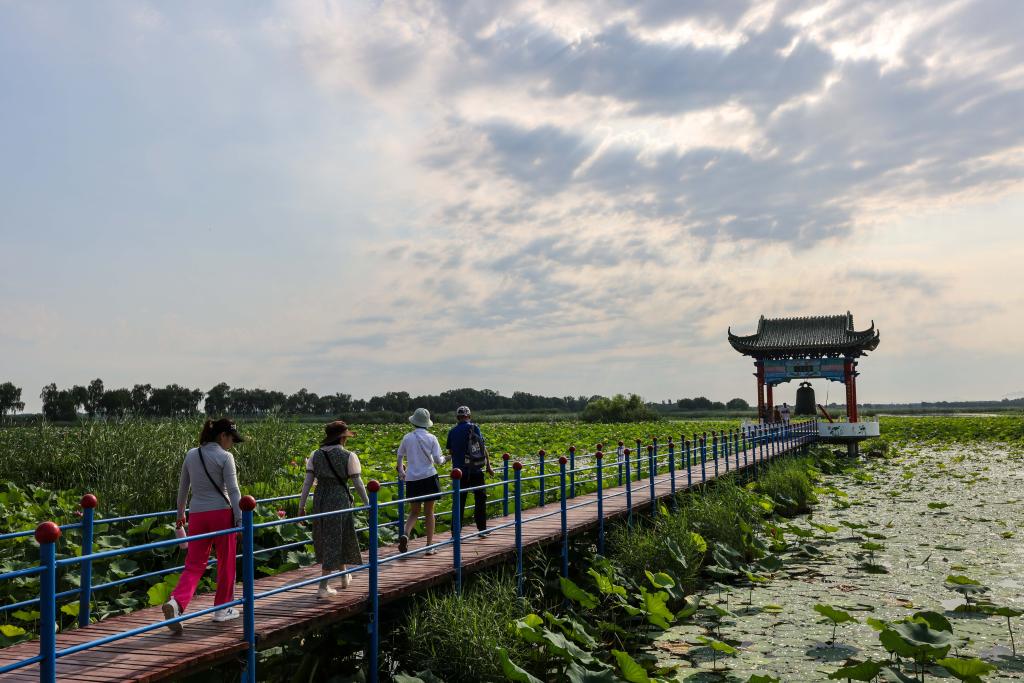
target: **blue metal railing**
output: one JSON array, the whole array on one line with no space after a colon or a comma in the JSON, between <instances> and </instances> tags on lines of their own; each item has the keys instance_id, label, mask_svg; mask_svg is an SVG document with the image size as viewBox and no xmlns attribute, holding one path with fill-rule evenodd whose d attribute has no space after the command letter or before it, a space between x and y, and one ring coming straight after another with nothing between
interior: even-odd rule
<instances>
[{"instance_id":1,"label":"blue metal railing","mask_svg":"<svg viewBox=\"0 0 1024 683\"><path fill-rule=\"evenodd\" d=\"M452 515L450 539L383 558L379 557L380 530L404 522L405 505L433 497L405 498L403 482L367 482L368 505L254 523L256 505L293 499L299 496L280 496L259 501L248 495L241 498L242 526L187 537L191 541L241 533L242 598L57 650L56 641L57 600L78 595L80 626L88 625L93 592L182 570L182 566L155 571L94 585L90 582L92 563L181 544L178 538L95 552L92 539L97 526L177 514L173 511L95 519L96 498L88 494L82 498L83 521L61 526L46 521L32 531L1 535L0 541L33 535L40 546L40 565L0 574L0 582L40 576L40 597L1 607L0 611L39 604L39 655L1 666L0 674L39 663L40 681L55 681L58 658L196 618L228 607L243 606L243 635L247 645L244 681L256 681L255 602L336 577L367 570L369 581L369 627L368 678L378 680L379 616L378 576L381 565L446 545L452 545L456 591L462 587L461 545L484 533L515 527L517 587L523 595L523 525L560 514L562 575L569 574L568 511L596 504L598 520L598 551L603 553L605 540L604 501L625 495L627 523L632 523L632 494L636 490L630 466L631 451L619 442L617 468L610 475L621 484L624 472L626 480L622 491L604 492L609 473L604 467L603 443L592 454L581 454L573 447L557 461L559 509L523 519L524 499L537 494L536 508L543 507L547 498L545 452L540 450L537 463L512 462L509 475L510 455L503 454L502 480L462 489L460 470L452 469L451 488L441 494L451 496L451 510L440 514ZM255 530L308 522L314 519L366 511L369 553L367 563L256 593L254 556L310 543L306 540L256 550ZM801 423L756 425L711 435L711 456L717 477L720 458L728 465L730 452L735 456L735 470L741 469L739 445L742 439L743 467L751 467L755 476L765 461L819 439L816 419ZM510 484L514 503L514 520L465 534L458 516L460 494L501 487L502 499L486 502L500 505L504 518L508 513ZM651 511L657 511L656 477L667 470L671 495L677 492L674 442L670 436L666 455L659 455L657 438L652 437L643 458L641 441L637 440L635 483L642 481L643 463L646 459ZM685 452L686 487L707 481L707 433L688 439L680 437L680 465ZM57 559L56 545L65 530L82 529L82 551L79 556ZM80 588L57 593L58 571L80 565ZM585 491L592 483L597 491L596 499L570 504L580 487ZM378 491L387 486L396 486L400 497L381 503ZM380 523L381 508L396 506L396 521ZM699 483L694 481L698 446L701 460ZM537 490L523 493L523 483L537 482ZM576 458L593 459L595 464L576 466ZM538 474L523 477L523 470L535 468Z\"/></svg>"}]
</instances>

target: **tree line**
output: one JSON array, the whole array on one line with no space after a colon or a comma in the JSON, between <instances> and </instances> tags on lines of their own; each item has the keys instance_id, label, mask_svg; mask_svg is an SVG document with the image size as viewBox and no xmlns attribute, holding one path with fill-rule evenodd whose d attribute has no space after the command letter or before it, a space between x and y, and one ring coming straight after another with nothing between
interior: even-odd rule
<instances>
[{"instance_id":1,"label":"tree line","mask_svg":"<svg viewBox=\"0 0 1024 683\"><path fill-rule=\"evenodd\" d=\"M405 391L391 392L365 399L355 399L347 392L319 395L304 388L290 394L274 390L233 387L222 381L207 391L173 384L158 388L148 384L136 384L130 388L107 388L102 379L98 378L87 384L61 388L54 383L47 384L40 393L43 417L51 421L74 421L82 412L89 418L119 419L129 417L175 418L196 416L202 413L213 416L226 415L249 417L276 415L334 416L365 412L406 413L417 407L425 407L437 414L454 411L459 405L470 405L474 410L543 411L580 412L594 397L581 396L549 397L518 391L506 397L493 390L465 388L448 390L439 394L414 396ZM0 385L0 418L24 410L21 388L8 381Z\"/></svg>"},{"instance_id":2,"label":"tree line","mask_svg":"<svg viewBox=\"0 0 1024 683\"><path fill-rule=\"evenodd\" d=\"M750 407L740 397L724 403L702 397L681 399L675 402L645 403L637 396L607 398L602 396L542 396L520 391L504 396L493 390L468 388L452 389L440 393L414 396L404 391L395 391L365 399L355 399L347 392L319 395L304 388L290 394L274 390L233 387L222 381L206 391L174 384L158 388L148 384L136 384L130 388L107 388L102 379L98 378L87 384L61 388L54 383L47 384L40 393L43 417L51 421L74 421L82 412L89 418L121 419L128 417L180 418L198 415L256 417L272 415L337 416L359 413L408 413L417 407L424 407L436 414L451 412L460 405L469 405L476 411L506 411L519 413L533 411L582 413L585 419L601 413L647 417L670 411L690 412L722 410L743 410ZM10 382L0 383L0 418L23 410L22 389Z\"/></svg>"}]
</instances>

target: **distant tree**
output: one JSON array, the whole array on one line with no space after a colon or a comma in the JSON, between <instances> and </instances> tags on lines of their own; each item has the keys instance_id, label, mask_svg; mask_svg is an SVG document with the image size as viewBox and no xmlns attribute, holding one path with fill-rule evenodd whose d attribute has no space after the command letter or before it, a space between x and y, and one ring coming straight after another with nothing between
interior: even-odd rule
<instances>
[{"instance_id":1,"label":"distant tree","mask_svg":"<svg viewBox=\"0 0 1024 683\"><path fill-rule=\"evenodd\" d=\"M210 389L207 393L204 405L204 411L207 416L214 417L225 415L228 412L230 387L227 383L221 382Z\"/></svg>"},{"instance_id":2,"label":"distant tree","mask_svg":"<svg viewBox=\"0 0 1024 683\"><path fill-rule=\"evenodd\" d=\"M8 413L12 414L24 410L25 404L21 400L22 389L10 382L6 382L0 385L0 419L4 418Z\"/></svg>"},{"instance_id":3,"label":"distant tree","mask_svg":"<svg viewBox=\"0 0 1024 683\"><path fill-rule=\"evenodd\" d=\"M100 401L99 408L99 412L107 418L120 419L132 413L132 396L131 391L125 388L111 390L105 391Z\"/></svg>"},{"instance_id":4,"label":"distant tree","mask_svg":"<svg viewBox=\"0 0 1024 683\"><path fill-rule=\"evenodd\" d=\"M734 398L726 403L726 408L733 410L746 410L750 407L747 401L741 398Z\"/></svg>"},{"instance_id":5,"label":"distant tree","mask_svg":"<svg viewBox=\"0 0 1024 683\"><path fill-rule=\"evenodd\" d=\"M581 416L583 420L594 422L628 422L657 420L661 417L646 405L641 397L632 393L628 398L620 393L610 399L600 397L588 403Z\"/></svg>"},{"instance_id":6,"label":"distant tree","mask_svg":"<svg viewBox=\"0 0 1024 683\"><path fill-rule=\"evenodd\" d=\"M315 393L309 392L304 387L286 398L282 409L285 413L293 415L310 415L319 414L320 408L320 397Z\"/></svg>"},{"instance_id":7,"label":"distant tree","mask_svg":"<svg viewBox=\"0 0 1024 683\"><path fill-rule=\"evenodd\" d=\"M59 390L54 382L43 388L40 395L44 417L50 421L75 421L77 417L77 410L80 403L79 397L85 392L84 387L76 387L71 390Z\"/></svg>"},{"instance_id":8,"label":"distant tree","mask_svg":"<svg viewBox=\"0 0 1024 683\"><path fill-rule=\"evenodd\" d=\"M176 384L172 384L162 388L153 389L149 398L149 404L151 413L159 417L188 417L198 413L198 403L203 399L204 393L201 389L189 389Z\"/></svg>"},{"instance_id":9,"label":"distant tree","mask_svg":"<svg viewBox=\"0 0 1024 683\"><path fill-rule=\"evenodd\" d=\"M87 414L90 419L94 418L101 407L101 404L104 393L104 384L101 378L97 378L90 383L85 389L83 396L82 405Z\"/></svg>"},{"instance_id":10,"label":"distant tree","mask_svg":"<svg viewBox=\"0 0 1024 683\"><path fill-rule=\"evenodd\" d=\"M131 413L138 418L152 413L150 402L150 398L152 393L152 386L149 384L135 384L130 393L131 397Z\"/></svg>"}]
</instances>

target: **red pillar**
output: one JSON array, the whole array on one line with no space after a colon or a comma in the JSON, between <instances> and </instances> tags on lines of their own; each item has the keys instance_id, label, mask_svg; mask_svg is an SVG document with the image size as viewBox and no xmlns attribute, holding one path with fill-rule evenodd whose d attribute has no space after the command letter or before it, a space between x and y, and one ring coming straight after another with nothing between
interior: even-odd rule
<instances>
[{"instance_id":1,"label":"red pillar","mask_svg":"<svg viewBox=\"0 0 1024 683\"><path fill-rule=\"evenodd\" d=\"M846 409L849 422L857 422L857 414L855 382L854 362L849 358L844 361L844 380L846 391Z\"/></svg>"},{"instance_id":2,"label":"red pillar","mask_svg":"<svg viewBox=\"0 0 1024 683\"><path fill-rule=\"evenodd\" d=\"M850 383L852 400L850 404L852 407L852 417L851 421L855 422L859 421L859 416L857 404L858 400L857 398L856 381L857 372L856 371L856 361L851 361L851 366Z\"/></svg>"},{"instance_id":3,"label":"red pillar","mask_svg":"<svg viewBox=\"0 0 1024 683\"><path fill-rule=\"evenodd\" d=\"M765 419L765 401L764 397L765 375L764 367L762 361L755 361L756 371L758 395L757 394L758 416L759 420L764 421Z\"/></svg>"}]
</instances>

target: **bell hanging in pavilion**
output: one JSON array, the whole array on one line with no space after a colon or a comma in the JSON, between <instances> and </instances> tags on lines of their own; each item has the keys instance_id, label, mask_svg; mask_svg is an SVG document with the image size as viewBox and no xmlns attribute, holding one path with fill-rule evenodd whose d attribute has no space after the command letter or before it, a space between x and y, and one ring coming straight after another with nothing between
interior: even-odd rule
<instances>
[{"instance_id":1,"label":"bell hanging in pavilion","mask_svg":"<svg viewBox=\"0 0 1024 683\"><path fill-rule=\"evenodd\" d=\"M798 416L812 416L816 414L816 408L815 393L810 382L801 382L796 394L796 404L794 414Z\"/></svg>"}]
</instances>

